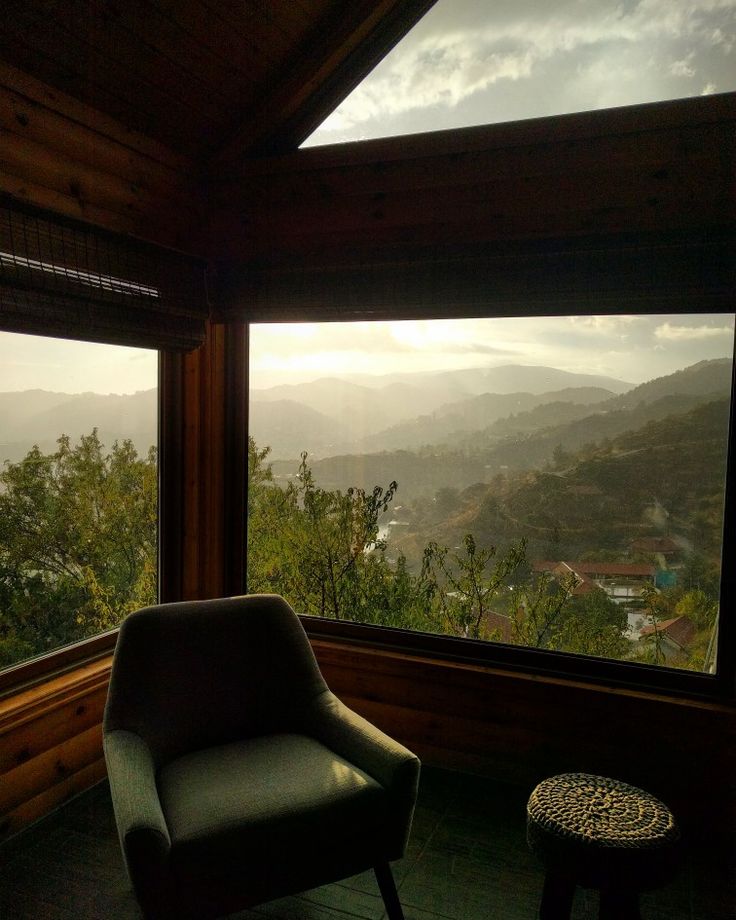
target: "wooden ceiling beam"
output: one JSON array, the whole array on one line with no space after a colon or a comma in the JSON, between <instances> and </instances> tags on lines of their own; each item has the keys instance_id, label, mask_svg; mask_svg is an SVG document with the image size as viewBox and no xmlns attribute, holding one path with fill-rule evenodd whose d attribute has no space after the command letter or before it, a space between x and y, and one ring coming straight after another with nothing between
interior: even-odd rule
<instances>
[{"instance_id":1,"label":"wooden ceiling beam","mask_svg":"<svg viewBox=\"0 0 736 920\"><path fill-rule=\"evenodd\" d=\"M317 22L299 52L293 55L291 68L283 70L283 78L261 97L259 104L245 115L227 142L212 150L207 160L212 171L241 162L246 157L274 154L296 149L433 5L437 0L357 0L349 5L337 4L328 17Z\"/></svg>"}]
</instances>

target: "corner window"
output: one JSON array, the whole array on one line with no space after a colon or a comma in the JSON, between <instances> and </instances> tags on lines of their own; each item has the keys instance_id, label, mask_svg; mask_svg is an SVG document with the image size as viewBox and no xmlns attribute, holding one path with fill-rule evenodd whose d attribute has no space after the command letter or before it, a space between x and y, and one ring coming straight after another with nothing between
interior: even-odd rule
<instances>
[{"instance_id":1,"label":"corner window","mask_svg":"<svg viewBox=\"0 0 736 920\"><path fill-rule=\"evenodd\" d=\"M734 335L734 314L658 316L576 316L493 319L253 325L250 334L248 590L281 592L301 614L446 636L477 643L522 647L716 674Z\"/></svg>"},{"instance_id":2,"label":"corner window","mask_svg":"<svg viewBox=\"0 0 736 920\"><path fill-rule=\"evenodd\" d=\"M115 628L128 612L157 600L157 351L6 333L0 335L0 669Z\"/></svg>"}]
</instances>

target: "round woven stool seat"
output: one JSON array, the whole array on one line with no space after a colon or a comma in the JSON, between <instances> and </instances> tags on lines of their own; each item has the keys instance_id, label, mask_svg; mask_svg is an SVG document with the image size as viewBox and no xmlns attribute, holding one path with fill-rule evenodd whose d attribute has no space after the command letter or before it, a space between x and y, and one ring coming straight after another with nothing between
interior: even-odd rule
<instances>
[{"instance_id":1,"label":"round woven stool seat","mask_svg":"<svg viewBox=\"0 0 736 920\"><path fill-rule=\"evenodd\" d=\"M626 892L630 894L649 888L659 887L669 879L677 863L680 835L673 815L664 803L645 791L614 779L583 773L568 773L546 779L533 790L527 805L527 839L531 850L547 866L548 878L566 879L566 889L579 885L588 888L597 888L604 892ZM638 912L631 908L628 915L637 916ZM565 911L557 912L548 916L563 916Z\"/></svg>"}]
</instances>

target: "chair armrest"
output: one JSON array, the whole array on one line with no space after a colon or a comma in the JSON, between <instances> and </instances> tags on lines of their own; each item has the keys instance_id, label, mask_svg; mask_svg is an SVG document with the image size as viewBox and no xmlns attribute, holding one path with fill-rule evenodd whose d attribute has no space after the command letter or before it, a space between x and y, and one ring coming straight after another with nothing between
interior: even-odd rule
<instances>
[{"instance_id":1,"label":"chair armrest","mask_svg":"<svg viewBox=\"0 0 736 920\"><path fill-rule=\"evenodd\" d=\"M411 799L412 807L416 797L419 779L420 761L413 753L342 703L329 689L313 700L307 715L305 728L318 740L377 780L393 797Z\"/></svg>"},{"instance_id":2,"label":"chair armrest","mask_svg":"<svg viewBox=\"0 0 736 920\"><path fill-rule=\"evenodd\" d=\"M104 750L116 823L126 865L131 881L142 904L149 902L159 876L167 860L171 844L170 836L161 807L156 786L155 766L147 743L138 735L130 731L116 730L104 734Z\"/></svg>"}]
</instances>

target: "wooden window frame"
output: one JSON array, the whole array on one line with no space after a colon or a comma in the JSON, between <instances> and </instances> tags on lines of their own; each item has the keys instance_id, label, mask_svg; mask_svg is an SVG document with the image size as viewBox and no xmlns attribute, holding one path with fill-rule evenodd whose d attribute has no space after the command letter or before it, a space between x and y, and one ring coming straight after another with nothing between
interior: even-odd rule
<instances>
[{"instance_id":1,"label":"wooden window frame","mask_svg":"<svg viewBox=\"0 0 736 920\"><path fill-rule=\"evenodd\" d=\"M596 685L696 699L720 701L736 701L736 624L727 615L719 620L717 674L709 674L673 668L476 640L300 615L303 624L311 640L400 652L405 655L507 670L511 673L535 675L542 679L583 681ZM724 523L720 609L731 609L736 601L736 561L736 534L726 526L728 521L736 523L736 479L727 475L724 492ZM729 463L736 464L736 385L732 379L727 468ZM249 355L245 355L246 366L241 378L247 380ZM247 548L247 521L242 546ZM247 494L242 517L246 520ZM245 570L241 590L246 591ZM247 470L247 453L243 459ZM305 315L300 321L311 321Z\"/></svg>"}]
</instances>

